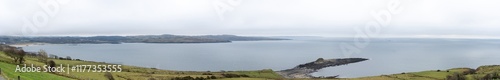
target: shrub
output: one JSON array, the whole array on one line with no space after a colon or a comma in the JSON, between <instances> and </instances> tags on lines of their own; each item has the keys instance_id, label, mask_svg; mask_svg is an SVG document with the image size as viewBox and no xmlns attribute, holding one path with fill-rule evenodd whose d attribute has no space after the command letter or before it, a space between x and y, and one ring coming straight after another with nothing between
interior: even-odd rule
<instances>
[{"instance_id":1,"label":"shrub","mask_svg":"<svg viewBox=\"0 0 500 80\"><path fill-rule=\"evenodd\" d=\"M243 74L244 75L239 75L242 77L250 77L250 76Z\"/></svg>"},{"instance_id":2,"label":"shrub","mask_svg":"<svg viewBox=\"0 0 500 80\"><path fill-rule=\"evenodd\" d=\"M481 80L482 78L478 75L474 75L471 77L475 80Z\"/></svg>"},{"instance_id":3,"label":"shrub","mask_svg":"<svg viewBox=\"0 0 500 80\"><path fill-rule=\"evenodd\" d=\"M464 74L457 73L453 73L453 74L447 76L446 79L447 80L466 80L466 78Z\"/></svg>"},{"instance_id":4,"label":"shrub","mask_svg":"<svg viewBox=\"0 0 500 80\"><path fill-rule=\"evenodd\" d=\"M210 79L217 79L217 77L212 75L211 77L210 75Z\"/></svg>"},{"instance_id":5,"label":"shrub","mask_svg":"<svg viewBox=\"0 0 500 80\"><path fill-rule=\"evenodd\" d=\"M56 63L52 60L50 60L47 64L49 65L47 66L54 67L56 66Z\"/></svg>"},{"instance_id":6,"label":"shrub","mask_svg":"<svg viewBox=\"0 0 500 80\"><path fill-rule=\"evenodd\" d=\"M496 72L495 72L493 73L492 74L492 78L495 79L500 79L500 75Z\"/></svg>"},{"instance_id":7,"label":"shrub","mask_svg":"<svg viewBox=\"0 0 500 80\"><path fill-rule=\"evenodd\" d=\"M462 74L466 75L471 74L475 74L475 70L473 69L469 69L465 71L464 70Z\"/></svg>"},{"instance_id":8,"label":"shrub","mask_svg":"<svg viewBox=\"0 0 500 80\"><path fill-rule=\"evenodd\" d=\"M113 75L109 72L106 72L104 76L107 78L109 79L107 80L114 80L114 79Z\"/></svg>"},{"instance_id":9,"label":"shrub","mask_svg":"<svg viewBox=\"0 0 500 80\"><path fill-rule=\"evenodd\" d=\"M485 75L482 79L483 80L491 80L492 78L493 77L489 74Z\"/></svg>"},{"instance_id":10,"label":"shrub","mask_svg":"<svg viewBox=\"0 0 500 80\"><path fill-rule=\"evenodd\" d=\"M38 57L39 55L38 59L40 62L45 63L47 62L48 55L47 54L44 50L40 50L38 53Z\"/></svg>"},{"instance_id":11,"label":"shrub","mask_svg":"<svg viewBox=\"0 0 500 80\"><path fill-rule=\"evenodd\" d=\"M496 72L492 72L494 73L490 73L486 75L481 79L483 80L487 80L500 79L500 75Z\"/></svg>"},{"instance_id":12,"label":"shrub","mask_svg":"<svg viewBox=\"0 0 500 80\"><path fill-rule=\"evenodd\" d=\"M154 78L150 78L147 80L157 80Z\"/></svg>"},{"instance_id":13,"label":"shrub","mask_svg":"<svg viewBox=\"0 0 500 80\"><path fill-rule=\"evenodd\" d=\"M197 77L194 78L190 76L186 76L184 77L179 77L171 78L171 80L206 80L209 78Z\"/></svg>"},{"instance_id":14,"label":"shrub","mask_svg":"<svg viewBox=\"0 0 500 80\"><path fill-rule=\"evenodd\" d=\"M223 74L221 75L227 78L232 78L245 77L250 77L248 75L242 74L241 75L235 74Z\"/></svg>"},{"instance_id":15,"label":"shrub","mask_svg":"<svg viewBox=\"0 0 500 80\"><path fill-rule=\"evenodd\" d=\"M66 56L66 60L72 60L72 58L70 56Z\"/></svg>"}]
</instances>

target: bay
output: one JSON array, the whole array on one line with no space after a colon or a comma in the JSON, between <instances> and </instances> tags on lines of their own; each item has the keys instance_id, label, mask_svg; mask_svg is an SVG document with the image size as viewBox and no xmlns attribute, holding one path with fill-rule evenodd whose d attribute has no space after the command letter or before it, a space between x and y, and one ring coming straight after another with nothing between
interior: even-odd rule
<instances>
[{"instance_id":1,"label":"bay","mask_svg":"<svg viewBox=\"0 0 500 80\"><path fill-rule=\"evenodd\" d=\"M475 68L482 65L500 64L500 40L492 39L436 39L414 38L377 38L371 39L367 47L359 49L360 53L347 55L343 54L339 44L344 43L352 44L352 38L322 38L320 39L304 39L292 40L270 41L235 41L231 43L167 43L163 44L139 43L109 44L80 44L76 45L68 44L55 44L31 46L24 46L23 50L34 52L43 49L50 54L54 54L63 57L69 56L75 59L80 59L93 61L113 63L171 70L194 71L219 71L223 70L227 71L240 70L256 70L267 69L280 70L292 68L299 64L310 62L320 58L338 58L353 57L368 58L369 60L357 63L323 69L313 75L321 76L340 75L340 77L350 77L375 76L385 74L395 74L405 72L410 72L441 69L442 70L459 67L466 67Z\"/></svg>"}]
</instances>

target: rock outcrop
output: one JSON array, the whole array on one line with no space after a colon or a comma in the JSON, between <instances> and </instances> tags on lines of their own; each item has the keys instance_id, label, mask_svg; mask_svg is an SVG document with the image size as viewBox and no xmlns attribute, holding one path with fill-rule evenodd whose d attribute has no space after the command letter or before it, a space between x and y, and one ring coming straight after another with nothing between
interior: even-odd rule
<instances>
[{"instance_id":1,"label":"rock outcrop","mask_svg":"<svg viewBox=\"0 0 500 80\"><path fill-rule=\"evenodd\" d=\"M291 69L281 70L282 71L277 71L277 73L286 78L311 78L315 77L309 74L316 72L321 69L328 67L332 67L337 66L349 64L363 61L367 60L369 59L361 58L351 58L333 59L326 59L320 58L315 61L303 64L301 64Z\"/></svg>"}]
</instances>

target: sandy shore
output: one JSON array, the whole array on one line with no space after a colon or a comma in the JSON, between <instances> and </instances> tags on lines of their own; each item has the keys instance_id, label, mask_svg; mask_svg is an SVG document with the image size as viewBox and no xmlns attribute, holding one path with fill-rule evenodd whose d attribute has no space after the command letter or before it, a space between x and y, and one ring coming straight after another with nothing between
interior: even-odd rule
<instances>
[{"instance_id":1,"label":"sandy shore","mask_svg":"<svg viewBox=\"0 0 500 80\"><path fill-rule=\"evenodd\" d=\"M33 46L44 45L50 44L48 43L20 43L18 44L10 44L10 46L19 47Z\"/></svg>"}]
</instances>

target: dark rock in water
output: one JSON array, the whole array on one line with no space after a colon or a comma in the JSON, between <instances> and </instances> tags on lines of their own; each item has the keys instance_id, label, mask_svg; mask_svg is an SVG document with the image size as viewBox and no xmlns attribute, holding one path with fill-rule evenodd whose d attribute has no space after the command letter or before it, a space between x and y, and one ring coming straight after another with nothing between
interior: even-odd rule
<instances>
[{"instance_id":1,"label":"dark rock in water","mask_svg":"<svg viewBox=\"0 0 500 80\"><path fill-rule=\"evenodd\" d=\"M316 61L303 64L301 64L291 69L281 70L283 71L277 71L277 73L286 78L311 78L315 77L309 74L316 72L321 69L328 67L332 67L337 66L349 64L363 61L367 60L369 59L361 58L351 58L333 59L328 59L326 60L322 58L320 58L316 60Z\"/></svg>"}]
</instances>

